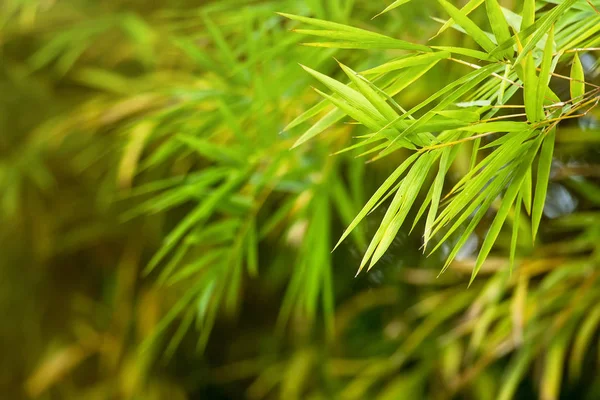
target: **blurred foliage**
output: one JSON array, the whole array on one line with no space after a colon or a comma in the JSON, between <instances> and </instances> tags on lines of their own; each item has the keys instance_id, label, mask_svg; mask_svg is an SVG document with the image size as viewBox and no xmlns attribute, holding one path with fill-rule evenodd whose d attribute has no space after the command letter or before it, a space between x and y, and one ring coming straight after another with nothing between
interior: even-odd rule
<instances>
[{"instance_id":1,"label":"blurred foliage","mask_svg":"<svg viewBox=\"0 0 600 400\"><path fill-rule=\"evenodd\" d=\"M446 2L407 2L371 20L390 4L361 0L207 1L176 0L164 4L138 0L3 0L0 7L0 314L4 316L0 337L0 392L5 398L72 399L411 399L599 398L600 188L598 108L558 124L547 192L538 236L533 244L529 217L511 209L490 255L480 265L478 278L467 288L483 240L502 203L494 200L443 275L437 276L463 231L456 232L429 258L421 250L426 222L417 218L417 210L407 211L407 221L417 221L413 232L406 225L393 236L386 251L370 271L354 277L369 242L378 229L386 210L373 209L333 254L334 244L382 183L413 153L403 148L367 164L361 146L341 152L373 131L350 121L319 119L327 112L310 86L316 81L298 63L344 83L348 79L335 60L359 72L408 54L401 48L340 49L300 45L307 37L289 30L307 28L275 12L319 18L424 45L448 17ZM580 69L570 52L554 72L567 77L582 71L590 89L599 84L600 6L596 1L575 1L555 29L556 43L568 49L579 48ZM448 61L383 78L375 84L402 92L392 97L399 107L411 110L470 71L471 67ZM448 190L472 169L473 144L469 141L457 148L442 185ZM471 49L478 45L456 25L435 37L435 44ZM550 89L561 99L571 99L573 79L550 79ZM492 32L482 0L468 16L484 30ZM551 12L560 1L529 2L539 17ZM520 14L523 2L500 1L505 8ZM433 187L437 176L424 173L421 185ZM428 204L426 190L415 194L415 204ZM520 232L516 245L511 244L513 230ZM511 268L511 247L517 256Z\"/></svg>"}]
</instances>

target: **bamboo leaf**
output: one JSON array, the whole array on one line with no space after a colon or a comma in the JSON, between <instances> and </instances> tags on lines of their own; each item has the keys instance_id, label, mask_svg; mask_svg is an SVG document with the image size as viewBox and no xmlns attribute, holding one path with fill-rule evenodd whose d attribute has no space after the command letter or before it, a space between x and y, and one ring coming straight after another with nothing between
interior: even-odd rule
<instances>
[{"instance_id":1,"label":"bamboo leaf","mask_svg":"<svg viewBox=\"0 0 600 400\"><path fill-rule=\"evenodd\" d=\"M427 176L429 169L437 157L437 153L429 153L421 156L416 162L414 167L409 172L405 178L398 192L401 194L399 207L394 208L390 207L394 214L392 218L387 225L382 224L377 232L382 232L376 248L373 253L368 269L372 268L375 263L380 259L391 244L409 212Z\"/></svg>"},{"instance_id":2,"label":"bamboo leaf","mask_svg":"<svg viewBox=\"0 0 600 400\"><path fill-rule=\"evenodd\" d=\"M524 76L523 80L524 88L524 96L525 108L528 120L533 123L538 121L542 118L540 117L541 109L537 108L538 103L537 99L538 79L535 68L534 60L532 54L529 54L524 61Z\"/></svg>"},{"instance_id":3,"label":"bamboo leaf","mask_svg":"<svg viewBox=\"0 0 600 400\"><path fill-rule=\"evenodd\" d=\"M522 132L531 126L525 122L507 121L495 121L493 122L488 122L466 126L467 127L462 128L463 130L476 133L497 132Z\"/></svg>"},{"instance_id":4,"label":"bamboo leaf","mask_svg":"<svg viewBox=\"0 0 600 400\"><path fill-rule=\"evenodd\" d=\"M531 215L532 197L532 175L531 168L527 170L520 192L522 196L522 200L526 211L528 215Z\"/></svg>"},{"instance_id":5,"label":"bamboo leaf","mask_svg":"<svg viewBox=\"0 0 600 400\"><path fill-rule=\"evenodd\" d=\"M475 267L472 273L469 285L472 283L482 265L490 251L499 233L524 179L527 168L530 168L531 163L536 153L541 141L539 139L538 142L528 153L524 158L516 172L514 180L509 186L505 194L500 207L489 229L479 254L477 258Z\"/></svg>"},{"instance_id":6,"label":"bamboo leaf","mask_svg":"<svg viewBox=\"0 0 600 400\"><path fill-rule=\"evenodd\" d=\"M554 149L555 133L556 129L554 128L544 137L539 159L538 163L537 178L535 188L534 199L532 211L532 239L535 240L543 211L551 168L553 151Z\"/></svg>"},{"instance_id":7,"label":"bamboo leaf","mask_svg":"<svg viewBox=\"0 0 600 400\"><path fill-rule=\"evenodd\" d=\"M399 178L406 169L417 159L418 155L417 152L404 161L384 182L373 195L365 205L346 229L339 240L334 249L338 247L341 243L350 233L364 218L384 195L388 190Z\"/></svg>"},{"instance_id":8,"label":"bamboo leaf","mask_svg":"<svg viewBox=\"0 0 600 400\"><path fill-rule=\"evenodd\" d=\"M511 273L514 268L514 264L517 246L517 242L519 229L520 215L522 194L519 192L516 200L514 209L513 226L511 239L509 259L510 269Z\"/></svg>"},{"instance_id":9,"label":"bamboo leaf","mask_svg":"<svg viewBox=\"0 0 600 400\"><path fill-rule=\"evenodd\" d=\"M313 125L299 138L297 140L291 148L295 148L313 138L337 122L341 120L344 116L343 112L337 108L335 108L327 113L326 115Z\"/></svg>"},{"instance_id":10,"label":"bamboo leaf","mask_svg":"<svg viewBox=\"0 0 600 400\"><path fill-rule=\"evenodd\" d=\"M494 44L488 37L485 32L466 15L463 11L458 9L448 2L444 0L438 0L439 2L450 15L467 33L470 36L485 50L489 52L493 51L496 46Z\"/></svg>"},{"instance_id":11,"label":"bamboo leaf","mask_svg":"<svg viewBox=\"0 0 600 400\"><path fill-rule=\"evenodd\" d=\"M585 93L585 85L584 80L585 80L583 68L579 57L578 53L576 53L572 63L571 72L570 90L571 98L575 101L581 101Z\"/></svg>"},{"instance_id":12,"label":"bamboo leaf","mask_svg":"<svg viewBox=\"0 0 600 400\"><path fill-rule=\"evenodd\" d=\"M451 149L447 148L442 151L438 172L434 182L431 201L431 207L426 220L424 235L424 250L426 248L431 236L432 227L436 217L445 178L449 165L451 150L455 150L454 155L458 149L458 146L455 146Z\"/></svg>"},{"instance_id":13,"label":"bamboo leaf","mask_svg":"<svg viewBox=\"0 0 600 400\"><path fill-rule=\"evenodd\" d=\"M540 118L544 119L544 110L543 112L544 101L549 91L549 83L551 75L552 57L554 46L554 25L550 28L543 54L542 62L540 68L540 74L538 78L538 86L536 96L536 103L535 108L540 114Z\"/></svg>"},{"instance_id":14,"label":"bamboo leaf","mask_svg":"<svg viewBox=\"0 0 600 400\"><path fill-rule=\"evenodd\" d=\"M412 43L397 39L373 32L341 24L318 19L289 14L283 13L277 13L286 18L325 29L322 31L310 31L310 35L317 35L323 37L334 37L341 40L340 42L309 43L306 45L322 47L347 48L359 48L368 49L372 48L393 49L398 49L431 52L430 48L426 46ZM361 42L366 38L371 40L367 43ZM339 32L334 34L333 32Z\"/></svg>"},{"instance_id":15,"label":"bamboo leaf","mask_svg":"<svg viewBox=\"0 0 600 400\"><path fill-rule=\"evenodd\" d=\"M441 59L446 59L450 57L450 53L447 51L440 51L428 54L411 55L395 60L386 63L376 67L360 72L364 75L373 74L381 74L409 67L431 63L433 61L438 61Z\"/></svg>"},{"instance_id":16,"label":"bamboo leaf","mask_svg":"<svg viewBox=\"0 0 600 400\"><path fill-rule=\"evenodd\" d=\"M478 7L485 1L483 0L469 0L465 6L461 8L461 11L465 14L463 15L468 15ZM453 25L455 21L451 18L449 20L445 22L432 39L444 32L447 29Z\"/></svg>"},{"instance_id":17,"label":"bamboo leaf","mask_svg":"<svg viewBox=\"0 0 600 400\"><path fill-rule=\"evenodd\" d=\"M523 59L537 44L561 15L569 9L577 0L566 0L557 6L556 6L539 20L530 26L528 26L526 30L520 33L526 35L527 30L533 27L535 28L535 32L524 47L515 61L515 64L519 64Z\"/></svg>"},{"instance_id":18,"label":"bamboo leaf","mask_svg":"<svg viewBox=\"0 0 600 400\"><path fill-rule=\"evenodd\" d=\"M487 53L477 50L467 48L452 46L431 46L433 49L450 52L450 53L462 55L480 60L489 61L494 61L494 58Z\"/></svg>"},{"instance_id":19,"label":"bamboo leaf","mask_svg":"<svg viewBox=\"0 0 600 400\"><path fill-rule=\"evenodd\" d=\"M509 27L505 18L503 14L500 6L497 0L485 0L485 2L488 18L490 22L491 27L496 39L497 44L502 43L510 39L511 35L510 34ZM512 49L507 49L505 53L504 52L505 57L512 57Z\"/></svg>"},{"instance_id":20,"label":"bamboo leaf","mask_svg":"<svg viewBox=\"0 0 600 400\"><path fill-rule=\"evenodd\" d=\"M366 79L360 76L350 68L340 63L340 66L358 90L379 113L388 120L392 120L397 119L398 115L387 102L383 99L381 95L374 90Z\"/></svg>"},{"instance_id":21,"label":"bamboo leaf","mask_svg":"<svg viewBox=\"0 0 600 400\"><path fill-rule=\"evenodd\" d=\"M413 0L395 0L393 3L388 6L382 11L373 17L372 19L374 19L379 16L392 10Z\"/></svg>"},{"instance_id":22,"label":"bamboo leaf","mask_svg":"<svg viewBox=\"0 0 600 400\"><path fill-rule=\"evenodd\" d=\"M521 14L522 20L521 18L521 22L520 31L524 30L530 26L535 22L535 0L523 0L523 8Z\"/></svg>"}]
</instances>

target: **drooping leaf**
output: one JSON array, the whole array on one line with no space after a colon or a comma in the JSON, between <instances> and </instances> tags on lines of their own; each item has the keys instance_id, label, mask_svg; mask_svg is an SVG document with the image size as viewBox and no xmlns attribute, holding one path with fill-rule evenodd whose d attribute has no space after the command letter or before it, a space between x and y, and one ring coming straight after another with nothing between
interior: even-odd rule
<instances>
[{"instance_id":1,"label":"drooping leaf","mask_svg":"<svg viewBox=\"0 0 600 400\"><path fill-rule=\"evenodd\" d=\"M552 57L554 46L554 24L550 29L547 37L538 79L538 86L536 96L536 104L535 106L536 110L540 110L540 118L544 119L544 113L543 108L545 99L549 91L549 83L551 75Z\"/></svg>"},{"instance_id":2,"label":"drooping leaf","mask_svg":"<svg viewBox=\"0 0 600 400\"><path fill-rule=\"evenodd\" d=\"M519 166L515 173L514 181L509 186L505 194L500 207L487 233L483 244L476 261L476 264L471 275L470 284L472 283L482 265L490 251L501 229L511 207L517 195L521 185L526 175L526 170L530 167L534 157L540 144L538 139L538 143L530 149Z\"/></svg>"},{"instance_id":3,"label":"drooping leaf","mask_svg":"<svg viewBox=\"0 0 600 400\"><path fill-rule=\"evenodd\" d=\"M511 238L509 258L510 270L512 272L514 268L514 265L516 253L518 238L519 227L520 219L521 203L522 195L519 191L515 204L514 209L513 226Z\"/></svg>"},{"instance_id":4,"label":"drooping leaf","mask_svg":"<svg viewBox=\"0 0 600 400\"><path fill-rule=\"evenodd\" d=\"M544 137L539 159L538 163L537 178L535 188L534 198L532 210L532 238L535 240L542 215L547 191L554 148L555 134L556 129L554 128Z\"/></svg>"},{"instance_id":5,"label":"drooping leaf","mask_svg":"<svg viewBox=\"0 0 600 400\"><path fill-rule=\"evenodd\" d=\"M523 79L524 91L524 97L525 109L529 122L538 122L541 118L541 114L542 110L538 108L539 102L537 101L538 79L535 68L534 60L532 54L529 54L524 61L524 75Z\"/></svg>"},{"instance_id":6,"label":"drooping leaf","mask_svg":"<svg viewBox=\"0 0 600 400\"><path fill-rule=\"evenodd\" d=\"M571 98L576 102L581 101L585 93L585 80L583 68L579 57L578 53L576 53L572 63L571 72L570 90Z\"/></svg>"},{"instance_id":7,"label":"drooping leaf","mask_svg":"<svg viewBox=\"0 0 600 400\"><path fill-rule=\"evenodd\" d=\"M359 272L365 265L370 258L369 269L380 259L391 244L409 212L426 178L428 171L438 155L435 153L428 153L418 158L414 166L409 172L405 178L383 220L363 258Z\"/></svg>"},{"instance_id":8,"label":"drooping leaf","mask_svg":"<svg viewBox=\"0 0 600 400\"><path fill-rule=\"evenodd\" d=\"M418 155L417 152L404 161L384 182L373 195L346 229L339 240L334 249L338 247L341 243L350 233L364 218L389 189L399 178L410 165L417 159Z\"/></svg>"}]
</instances>

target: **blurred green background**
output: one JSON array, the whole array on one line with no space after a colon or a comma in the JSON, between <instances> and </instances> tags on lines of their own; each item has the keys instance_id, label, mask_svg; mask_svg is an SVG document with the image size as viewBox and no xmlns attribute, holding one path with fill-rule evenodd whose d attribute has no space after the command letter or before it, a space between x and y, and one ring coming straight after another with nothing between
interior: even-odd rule
<instances>
[{"instance_id":1,"label":"blurred green background","mask_svg":"<svg viewBox=\"0 0 600 400\"><path fill-rule=\"evenodd\" d=\"M600 251L600 126L597 111L560 126L540 240L534 245L522 240L518 270L510 274L507 258L510 235L501 235L496 249L469 290L467 284L485 226L480 229L450 269L437 279L445 252L424 258L418 233L401 232L384 258L370 272L354 277L365 247L383 215L377 210L336 252L330 252L347 225L390 172L408 155L402 152L372 164L351 151L333 156L362 131L352 124L336 123L317 139L290 150L309 123L282 134L283 127L320 99L309 86L316 84L298 63L332 76L342 77L335 58L357 70L375 66L402 52L370 50L341 50L300 46L304 38L290 31L296 24L277 15L278 11L332 20L423 44L436 33L440 24L430 17L447 18L434 0L413 2L371 21L389 3L364 0L204 1L92 0L3 0L0 4L0 386L1 399L422 399L599 398ZM407 109L463 74L465 67L437 65L403 91L397 100ZM462 33L447 29L436 44L472 46ZM586 78L598 84L598 51L585 54ZM470 156L467 150L453 164L449 177L458 178L467 170ZM518 12L521 2L508 1L501 4ZM600 22L592 10L589 23ZM480 9L471 18L484 20Z\"/></svg>"}]
</instances>

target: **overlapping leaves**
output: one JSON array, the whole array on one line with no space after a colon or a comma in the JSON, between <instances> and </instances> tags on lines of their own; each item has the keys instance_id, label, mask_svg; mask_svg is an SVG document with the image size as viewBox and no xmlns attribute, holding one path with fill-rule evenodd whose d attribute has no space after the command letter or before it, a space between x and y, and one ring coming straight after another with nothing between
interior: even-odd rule
<instances>
[{"instance_id":1,"label":"overlapping leaves","mask_svg":"<svg viewBox=\"0 0 600 400\"><path fill-rule=\"evenodd\" d=\"M317 106L319 111L332 106L330 113L316 122L299 140L298 145L317 135L346 115L368 130L350 149L361 148L375 160L402 148L417 151L402 163L374 194L342 235L340 242L372 211L390 199L386 212L365 253L359 269L373 267L391 244L429 181L428 175L438 172L417 213L417 220L426 214L423 243L425 249L433 239L437 242L432 252L458 234L442 272L448 267L490 208L497 203L496 215L485 236L472 275L471 282L485 261L510 214L512 221L511 261L516 257L519 213L522 208L532 217L532 238L536 236L542 214L550 170L556 128L559 122L597 104L598 87L586 92L585 78L578 54L569 51L574 45L584 49L596 43L593 29L575 38L563 32L568 24L581 20L598 22L599 16L575 0L567 0L537 13L534 2L525 2L520 16L502 8L496 0L486 1L484 6L493 32L485 32L467 16L484 2L472 0L462 9L440 0L440 4L451 17L438 33L451 26L470 36L481 49L400 45L393 47L410 52L384 64L357 73L345 65L340 65L350 81L337 80L310 69L304 68L333 93L327 94L317 89L325 100ZM432 67L439 63L459 63L474 69L408 111L402 108L401 91L421 76L413 68L420 66ZM326 29L322 31L295 30L302 33L337 39L341 42L313 43L318 46L349 48L384 49L391 39L351 27L303 17L283 15L293 20ZM468 145L472 152L471 168L444 197L443 190L447 172L458 150ZM570 81L571 99L562 102L548 84L558 64L572 62L571 77L556 76ZM318 115L316 110L299 117L292 126ZM381 13L393 10L407 2L394 2ZM516 95L520 91L525 102L519 106ZM480 64L474 64L465 57L478 59ZM520 109L525 112L507 112Z\"/></svg>"}]
</instances>

